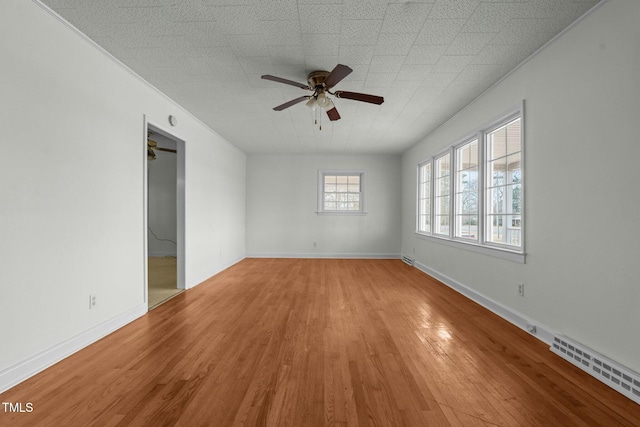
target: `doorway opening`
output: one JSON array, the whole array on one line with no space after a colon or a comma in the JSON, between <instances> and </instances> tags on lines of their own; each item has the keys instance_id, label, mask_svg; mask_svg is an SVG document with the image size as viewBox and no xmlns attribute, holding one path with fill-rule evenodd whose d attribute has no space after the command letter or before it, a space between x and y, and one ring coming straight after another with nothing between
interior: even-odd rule
<instances>
[{"instance_id":1,"label":"doorway opening","mask_svg":"<svg viewBox=\"0 0 640 427\"><path fill-rule=\"evenodd\" d=\"M159 126L146 122L146 174L145 198L146 216L145 260L146 270L145 299L150 310L167 301L185 290L184 264L184 141Z\"/></svg>"}]
</instances>

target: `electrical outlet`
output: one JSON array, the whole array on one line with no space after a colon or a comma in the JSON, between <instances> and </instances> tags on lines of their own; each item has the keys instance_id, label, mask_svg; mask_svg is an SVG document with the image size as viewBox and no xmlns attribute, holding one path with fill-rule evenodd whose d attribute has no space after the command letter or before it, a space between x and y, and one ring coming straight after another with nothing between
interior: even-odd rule
<instances>
[{"instance_id":1,"label":"electrical outlet","mask_svg":"<svg viewBox=\"0 0 640 427\"><path fill-rule=\"evenodd\" d=\"M535 325L529 324L527 324L526 327L527 331L531 333L531 334L535 334L537 333L537 329Z\"/></svg>"},{"instance_id":2,"label":"electrical outlet","mask_svg":"<svg viewBox=\"0 0 640 427\"><path fill-rule=\"evenodd\" d=\"M524 297L525 296L524 283L520 283L519 285L518 283L518 295L522 297Z\"/></svg>"},{"instance_id":3,"label":"electrical outlet","mask_svg":"<svg viewBox=\"0 0 640 427\"><path fill-rule=\"evenodd\" d=\"M96 304L96 296L94 295L90 295L89 301L90 301L89 305L89 309L91 309L95 308Z\"/></svg>"}]
</instances>

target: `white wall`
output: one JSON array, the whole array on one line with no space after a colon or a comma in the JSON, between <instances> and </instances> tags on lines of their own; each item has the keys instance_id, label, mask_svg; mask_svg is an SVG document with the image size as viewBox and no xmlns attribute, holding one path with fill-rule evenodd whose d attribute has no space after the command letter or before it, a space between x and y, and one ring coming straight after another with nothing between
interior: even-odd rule
<instances>
[{"instance_id":1,"label":"white wall","mask_svg":"<svg viewBox=\"0 0 640 427\"><path fill-rule=\"evenodd\" d=\"M341 256L350 257L394 257L399 255L401 238L400 183L401 157L396 155L249 155L247 159L247 256L288 256L311 257ZM356 169L365 171L367 214L362 216L317 216L317 182L319 169Z\"/></svg>"},{"instance_id":2,"label":"white wall","mask_svg":"<svg viewBox=\"0 0 640 427\"><path fill-rule=\"evenodd\" d=\"M177 154L163 151L155 150L156 158L148 162L148 226L149 230L148 243L148 252L150 256L177 256ZM162 148L176 149L176 143L163 135L156 134L151 138Z\"/></svg>"},{"instance_id":3,"label":"white wall","mask_svg":"<svg viewBox=\"0 0 640 427\"><path fill-rule=\"evenodd\" d=\"M147 161L144 119L169 127L166 119L171 113L180 119L175 131L185 141L186 247L186 286L191 287L245 256L245 155L187 113L32 2L21 0L3 1L0 17L0 54L3 60L0 87L1 154L0 159L0 261L0 323L3 327L0 357L0 378L25 361L125 313L144 311L145 264L144 259L144 166ZM89 294L97 296L96 308L89 310Z\"/></svg>"},{"instance_id":4,"label":"white wall","mask_svg":"<svg viewBox=\"0 0 640 427\"><path fill-rule=\"evenodd\" d=\"M612 0L549 46L454 118L403 155L403 253L415 255L417 261L491 299L560 333L572 338L636 371L640 371L639 305L640 299L638 250L640 227L638 223L640 178L638 171L640 122L640 3L636 0ZM416 168L419 162L500 115L525 98L526 194L526 264L520 264L428 241L415 236ZM517 296L517 282L525 282L526 298Z\"/></svg>"}]
</instances>

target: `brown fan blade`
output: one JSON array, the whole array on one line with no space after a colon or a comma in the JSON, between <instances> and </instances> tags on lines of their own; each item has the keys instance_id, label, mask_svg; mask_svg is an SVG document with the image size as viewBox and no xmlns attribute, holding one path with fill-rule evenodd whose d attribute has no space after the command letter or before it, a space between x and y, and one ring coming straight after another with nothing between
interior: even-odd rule
<instances>
[{"instance_id":1,"label":"brown fan blade","mask_svg":"<svg viewBox=\"0 0 640 427\"><path fill-rule=\"evenodd\" d=\"M384 102L384 98L379 96L372 95L360 93L343 91L336 91L334 95L338 98L342 98L371 103L380 105Z\"/></svg>"},{"instance_id":2,"label":"brown fan blade","mask_svg":"<svg viewBox=\"0 0 640 427\"><path fill-rule=\"evenodd\" d=\"M336 108L335 107L331 109L326 111L327 114L330 120L333 121L339 120L341 118Z\"/></svg>"},{"instance_id":3,"label":"brown fan blade","mask_svg":"<svg viewBox=\"0 0 640 427\"><path fill-rule=\"evenodd\" d=\"M164 148L158 147L154 147L154 150L157 150L166 152L177 153L177 150Z\"/></svg>"},{"instance_id":4,"label":"brown fan blade","mask_svg":"<svg viewBox=\"0 0 640 427\"><path fill-rule=\"evenodd\" d=\"M311 96L303 96L287 102L278 106L273 108L276 111L281 111L287 108L303 101L307 100Z\"/></svg>"},{"instance_id":5,"label":"brown fan blade","mask_svg":"<svg viewBox=\"0 0 640 427\"><path fill-rule=\"evenodd\" d=\"M337 84L348 75L353 71L350 67L340 64L338 64L330 73L325 79L324 82L325 87L331 88Z\"/></svg>"},{"instance_id":6,"label":"brown fan blade","mask_svg":"<svg viewBox=\"0 0 640 427\"><path fill-rule=\"evenodd\" d=\"M305 89L311 90L307 84L304 84L300 83L290 80L270 75L262 75L261 78L264 79L273 81L290 85Z\"/></svg>"}]
</instances>

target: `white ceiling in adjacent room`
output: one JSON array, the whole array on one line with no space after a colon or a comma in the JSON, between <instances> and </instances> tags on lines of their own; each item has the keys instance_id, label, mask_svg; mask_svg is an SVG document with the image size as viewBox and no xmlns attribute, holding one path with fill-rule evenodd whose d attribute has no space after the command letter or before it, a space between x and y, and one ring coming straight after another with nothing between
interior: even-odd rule
<instances>
[{"instance_id":1,"label":"white ceiling in adjacent room","mask_svg":"<svg viewBox=\"0 0 640 427\"><path fill-rule=\"evenodd\" d=\"M421 139L460 110L548 41L597 4L597 0L508 0L367 1L343 0L41 0L48 6L119 60L229 141L247 153L400 153ZM302 89L261 79L260 75L269 74L306 84L307 73L316 70L331 70L338 63L351 67L354 71L334 88L383 96L385 101L381 106L344 99L333 100L342 118L332 123L324 115L321 132L313 123L311 110L301 103L279 112L272 110L275 106L309 93Z\"/></svg>"}]
</instances>

